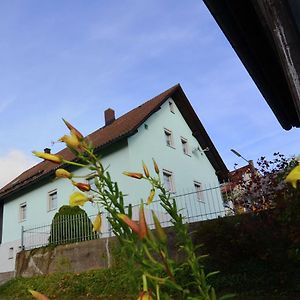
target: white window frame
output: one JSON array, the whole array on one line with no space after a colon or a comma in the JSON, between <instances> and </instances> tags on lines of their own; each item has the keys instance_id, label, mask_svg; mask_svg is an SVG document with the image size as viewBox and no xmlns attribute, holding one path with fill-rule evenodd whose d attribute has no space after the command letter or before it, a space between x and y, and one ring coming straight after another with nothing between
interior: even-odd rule
<instances>
[{"instance_id":1,"label":"white window frame","mask_svg":"<svg viewBox=\"0 0 300 300\"><path fill-rule=\"evenodd\" d=\"M52 211L57 209L58 207L58 196L57 189L53 190L48 192L48 211ZM53 204L53 198L54 194L56 197L54 198L56 202L54 207Z\"/></svg>"},{"instance_id":2,"label":"white window frame","mask_svg":"<svg viewBox=\"0 0 300 300\"><path fill-rule=\"evenodd\" d=\"M26 202L22 202L21 204L20 202L19 209L19 222L22 222L26 221L27 217L27 204Z\"/></svg>"},{"instance_id":3,"label":"white window frame","mask_svg":"<svg viewBox=\"0 0 300 300\"><path fill-rule=\"evenodd\" d=\"M171 113L175 114L175 106L173 101L171 100L169 100L168 105L169 103L169 108Z\"/></svg>"},{"instance_id":4,"label":"white window frame","mask_svg":"<svg viewBox=\"0 0 300 300\"><path fill-rule=\"evenodd\" d=\"M181 136L181 141L183 153L186 155L190 156L189 152L189 148L188 141L186 138L182 137Z\"/></svg>"},{"instance_id":5,"label":"white window frame","mask_svg":"<svg viewBox=\"0 0 300 300\"><path fill-rule=\"evenodd\" d=\"M163 179L164 185L166 189L167 190L171 193L175 193L175 191L174 176L173 172L169 171L170 170L163 169ZM168 178L168 182L166 182L166 178Z\"/></svg>"},{"instance_id":6,"label":"white window frame","mask_svg":"<svg viewBox=\"0 0 300 300\"><path fill-rule=\"evenodd\" d=\"M195 193L198 201L203 202L204 202L203 186L200 182L196 181L194 181L194 183Z\"/></svg>"},{"instance_id":7,"label":"white window frame","mask_svg":"<svg viewBox=\"0 0 300 300\"><path fill-rule=\"evenodd\" d=\"M174 148L174 141L172 131L166 128L164 128L164 133L166 145L170 147Z\"/></svg>"},{"instance_id":8,"label":"white window frame","mask_svg":"<svg viewBox=\"0 0 300 300\"><path fill-rule=\"evenodd\" d=\"M13 259L14 257L14 247L10 247L8 250L8 259Z\"/></svg>"}]
</instances>

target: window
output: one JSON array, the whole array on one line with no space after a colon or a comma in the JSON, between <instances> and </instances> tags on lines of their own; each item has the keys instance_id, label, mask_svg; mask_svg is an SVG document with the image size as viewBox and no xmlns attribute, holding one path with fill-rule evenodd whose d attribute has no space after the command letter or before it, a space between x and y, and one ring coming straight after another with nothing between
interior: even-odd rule
<instances>
[{"instance_id":1,"label":"window","mask_svg":"<svg viewBox=\"0 0 300 300\"><path fill-rule=\"evenodd\" d=\"M204 202L203 192L201 183L194 181L194 186L196 194L197 200Z\"/></svg>"},{"instance_id":2,"label":"window","mask_svg":"<svg viewBox=\"0 0 300 300\"><path fill-rule=\"evenodd\" d=\"M19 207L19 221L22 222L26 220L27 216L27 206L26 202L22 203L21 203Z\"/></svg>"},{"instance_id":3,"label":"window","mask_svg":"<svg viewBox=\"0 0 300 300\"><path fill-rule=\"evenodd\" d=\"M13 259L14 252L14 248L12 247L10 247L9 250L8 255L8 259Z\"/></svg>"},{"instance_id":4,"label":"window","mask_svg":"<svg viewBox=\"0 0 300 300\"><path fill-rule=\"evenodd\" d=\"M169 106L170 112L175 113L175 107L173 101L169 101Z\"/></svg>"},{"instance_id":5,"label":"window","mask_svg":"<svg viewBox=\"0 0 300 300\"><path fill-rule=\"evenodd\" d=\"M189 155L188 143L187 139L183 138L181 138L182 147L183 151L184 154Z\"/></svg>"},{"instance_id":6,"label":"window","mask_svg":"<svg viewBox=\"0 0 300 300\"><path fill-rule=\"evenodd\" d=\"M58 201L57 192L56 190L49 192L48 197L48 211L54 210L56 209L58 205Z\"/></svg>"},{"instance_id":7,"label":"window","mask_svg":"<svg viewBox=\"0 0 300 300\"><path fill-rule=\"evenodd\" d=\"M166 129L164 129L165 138L167 146L174 147L173 138L172 132L170 130Z\"/></svg>"},{"instance_id":8,"label":"window","mask_svg":"<svg viewBox=\"0 0 300 300\"><path fill-rule=\"evenodd\" d=\"M165 170L163 170L163 177L165 188L170 192L175 192L174 182L173 177L173 173L169 171Z\"/></svg>"}]
</instances>

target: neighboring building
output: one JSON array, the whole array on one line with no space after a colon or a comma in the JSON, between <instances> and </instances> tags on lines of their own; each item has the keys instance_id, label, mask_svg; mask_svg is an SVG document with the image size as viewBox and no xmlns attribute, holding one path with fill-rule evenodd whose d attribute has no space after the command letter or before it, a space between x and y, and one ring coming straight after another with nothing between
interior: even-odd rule
<instances>
[{"instance_id":1,"label":"neighboring building","mask_svg":"<svg viewBox=\"0 0 300 300\"><path fill-rule=\"evenodd\" d=\"M218 187L219 181L226 178L228 171L225 165L179 84L166 91L115 120L115 112L111 109L105 110L105 126L87 136L102 157L103 166L108 167L113 180L118 182L121 190L129 196L125 200L134 204L140 203L140 199L148 196L149 186L141 181L133 182L132 178L121 175L123 171L141 171L141 163L142 159L151 168L153 157L157 161L166 186L170 190L175 193L179 193L184 189L192 189L201 197L201 185L208 183ZM22 226L28 228L41 224L50 224L54 215L60 206L68 203L69 196L75 189L67 180L61 179L54 180L54 173L58 166L48 161L43 161L20 175L0 190L0 273L14 270L15 253L20 250L21 243L20 239ZM74 159L73 155L67 148L57 153L70 160ZM87 204L85 208L88 214L96 213L92 204ZM82 168L74 171L76 175L86 173ZM213 200L222 204L221 192L220 196Z\"/></svg>"},{"instance_id":2,"label":"neighboring building","mask_svg":"<svg viewBox=\"0 0 300 300\"><path fill-rule=\"evenodd\" d=\"M245 198L245 185L250 183L256 171L252 161L249 161L249 164L246 165L229 172L228 175L228 182L222 184L221 189L223 196L224 202L226 203L226 207L229 209L228 214L233 213L242 213L247 211L247 208Z\"/></svg>"},{"instance_id":3,"label":"neighboring building","mask_svg":"<svg viewBox=\"0 0 300 300\"><path fill-rule=\"evenodd\" d=\"M294 127L300 127L300 16L300 0L203 0L218 24L229 41L280 123L283 128L288 130Z\"/></svg>"}]
</instances>

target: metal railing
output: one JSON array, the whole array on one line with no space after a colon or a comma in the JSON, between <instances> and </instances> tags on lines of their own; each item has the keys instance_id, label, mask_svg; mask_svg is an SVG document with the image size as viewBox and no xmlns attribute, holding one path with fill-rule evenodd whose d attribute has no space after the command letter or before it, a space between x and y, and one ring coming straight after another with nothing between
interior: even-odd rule
<instances>
[{"instance_id":1,"label":"metal railing","mask_svg":"<svg viewBox=\"0 0 300 300\"><path fill-rule=\"evenodd\" d=\"M85 241L100 238L108 237L113 235L109 223L107 219L108 215L105 211L102 215L102 229L101 233L95 233L92 229L92 223L96 215L88 216L86 214L61 216L55 218L52 224L27 228L22 227L21 237L22 249L31 249L51 244L54 245ZM193 191L185 190L180 193L172 195L176 202L178 208L184 219L187 223L191 223L221 217L230 214L230 208L224 204L220 189L220 186L208 186L203 185L203 189L199 191ZM154 226L151 210L155 212L161 223L165 227L172 226L169 216L160 204L160 201L156 199L149 206L145 204L145 214L148 226L152 229ZM134 221L138 219L139 204L132 207L133 217Z\"/></svg>"}]
</instances>

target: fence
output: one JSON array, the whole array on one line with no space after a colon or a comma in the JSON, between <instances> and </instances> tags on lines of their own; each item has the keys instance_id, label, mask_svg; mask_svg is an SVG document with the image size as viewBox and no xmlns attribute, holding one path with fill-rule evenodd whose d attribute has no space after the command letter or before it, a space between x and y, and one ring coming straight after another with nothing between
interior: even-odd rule
<instances>
[{"instance_id":1,"label":"fence","mask_svg":"<svg viewBox=\"0 0 300 300\"><path fill-rule=\"evenodd\" d=\"M30 228L22 228L21 241L22 249L31 249L51 244L56 245L107 237L112 236L112 232L107 217L107 213L102 213L102 233L94 233L92 230L92 222L96 215L90 216L87 218L86 214L82 215L78 215L62 216L58 218L50 225L39 226ZM222 217L229 213L229 208L225 206L221 195L220 186L204 186L204 189L196 191L184 191L179 194L174 194L173 197L176 201L177 206L184 218L185 222L189 223ZM159 200L155 200L149 206L145 206L145 214L148 226L152 229L154 227L151 210L155 211L163 227L167 227L172 225L169 216L161 206ZM133 219L138 219L138 215L139 205L134 205L132 210L133 214Z\"/></svg>"}]
</instances>

